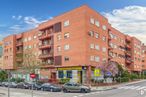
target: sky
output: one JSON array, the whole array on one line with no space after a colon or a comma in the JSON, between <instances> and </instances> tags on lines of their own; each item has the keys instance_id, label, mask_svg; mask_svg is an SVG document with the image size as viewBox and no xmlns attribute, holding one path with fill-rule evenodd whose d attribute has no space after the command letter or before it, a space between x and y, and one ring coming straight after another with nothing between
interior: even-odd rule
<instances>
[{"instance_id":1,"label":"sky","mask_svg":"<svg viewBox=\"0 0 146 97\"><path fill-rule=\"evenodd\" d=\"M71 10L84 4L86 4L90 7L103 15L108 18L109 22L114 27L120 31L126 34L128 34L134 36L138 38L146 44L146 0L0 0L0 40L9 35L12 34L20 33L36 27L41 23L63 13Z\"/></svg>"}]
</instances>

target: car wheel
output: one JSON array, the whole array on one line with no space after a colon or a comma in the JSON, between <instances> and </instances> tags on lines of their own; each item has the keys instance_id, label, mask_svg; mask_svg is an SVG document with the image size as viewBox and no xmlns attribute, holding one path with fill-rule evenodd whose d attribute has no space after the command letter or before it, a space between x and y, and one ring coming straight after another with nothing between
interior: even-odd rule
<instances>
[{"instance_id":1,"label":"car wheel","mask_svg":"<svg viewBox=\"0 0 146 97\"><path fill-rule=\"evenodd\" d=\"M63 89L63 92L66 93L68 92L67 89Z\"/></svg>"},{"instance_id":2,"label":"car wheel","mask_svg":"<svg viewBox=\"0 0 146 97\"><path fill-rule=\"evenodd\" d=\"M81 93L86 93L86 90L85 89L81 89Z\"/></svg>"},{"instance_id":3,"label":"car wheel","mask_svg":"<svg viewBox=\"0 0 146 97\"><path fill-rule=\"evenodd\" d=\"M51 87L50 92L53 92L53 89Z\"/></svg>"},{"instance_id":4,"label":"car wheel","mask_svg":"<svg viewBox=\"0 0 146 97\"><path fill-rule=\"evenodd\" d=\"M42 91L44 91L44 88L41 88Z\"/></svg>"}]
</instances>

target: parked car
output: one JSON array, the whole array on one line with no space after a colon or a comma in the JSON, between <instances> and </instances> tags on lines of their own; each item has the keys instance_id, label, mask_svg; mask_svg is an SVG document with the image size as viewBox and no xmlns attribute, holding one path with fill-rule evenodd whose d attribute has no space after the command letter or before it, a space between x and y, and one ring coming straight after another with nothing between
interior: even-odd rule
<instances>
[{"instance_id":1,"label":"parked car","mask_svg":"<svg viewBox=\"0 0 146 97\"><path fill-rule=\"evenodd\" d=\"M8 87L8 82L2 82L1 86L4 87Z\"/></svg>"},{"instance_id":2,"label":"parked car","mask_svg":"<svg viewBox=\"0 0 146 97\"><path fill-rule=\"evenodd\" d=\"M17 88L25 89L29 89L30 88L29 84L24 82L21 82L17 84Z\"/></svg>"},{"instance_id":3,"label":"parked car","mask_svg":"<svg viewBox=\"0 0 146 97\"><path fill-rule=\"evenodd\" d=\"M84 93L88 93L92 90L88 87L77 83L69 83L71 82L64 84L62 88L63 92L67 93L68 92L79 92Z\"/></svg>"},{"instance_id":4,"label":"parked car","mask_svg":"<svg viewBox=\"0 0 146 97\"><path fill-rule=\"evenodd\" d=\"M53 84L48 83L44 83L43 85L42 83L41 90L46 91L56 92L60 92L61 91L61 87L58 86Z\"/></svg>"},{"instance_id":5,"label":"parked car","mask_svg":"<svg viewBox=\"0 0 146 97\"><path fill-rule=\"evenodd\" d=\"M17 88L17 84L14 82L10 82L9 85L10 88Z\"/></svg>"}]
</instances>

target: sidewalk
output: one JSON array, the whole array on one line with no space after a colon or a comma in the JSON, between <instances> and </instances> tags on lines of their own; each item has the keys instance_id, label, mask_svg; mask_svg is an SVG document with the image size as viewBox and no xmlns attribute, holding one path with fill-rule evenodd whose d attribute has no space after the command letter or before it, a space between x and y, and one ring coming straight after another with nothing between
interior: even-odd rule
<instances>
[{"instance_id":1,"label":"sidewalk","mask_svg":"<svg viewBox=\"0 0 146 97\"><path fill-rule=\"evenodd\" d=\"M137 83L146 81L146 80L139 80L141 81L128 82L115 85L109 86L103 86L91 87L91 91L105 91L109 90L116 89L119 87L125 86L128 85L136 84Z\"/></svg>"}]
</instances>

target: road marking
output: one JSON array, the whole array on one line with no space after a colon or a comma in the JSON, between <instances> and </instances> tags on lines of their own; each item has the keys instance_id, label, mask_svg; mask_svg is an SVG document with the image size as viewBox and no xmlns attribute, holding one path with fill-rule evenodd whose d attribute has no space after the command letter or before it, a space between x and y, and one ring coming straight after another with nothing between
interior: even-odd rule
<instances>
[{"instance_id":1,"label":"road marking","mask_svg":"<svg viewBox=\"0 0 146 97\"><path fill-rule=\"evenodd\" d=\"M144 86L142 87L137 89L137 90L141 90L146 88L146 86Z\"/></svg>"}]
</instances>

